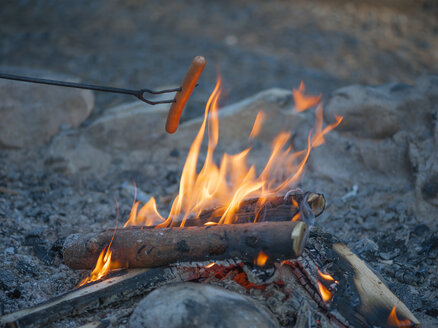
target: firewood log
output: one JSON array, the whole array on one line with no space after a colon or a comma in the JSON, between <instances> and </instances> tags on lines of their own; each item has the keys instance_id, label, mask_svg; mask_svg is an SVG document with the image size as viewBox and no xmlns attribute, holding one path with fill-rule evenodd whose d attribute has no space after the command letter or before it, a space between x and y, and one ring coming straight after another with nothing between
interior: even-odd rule
<instances>
[{"instance_id":1,"label":"firewood log","mask_svg":"<svg viewBox=\"0 0 438 328\"><path fill-rule=\"evenodd\" d=\"M125 228L117 231L111 246L112 260L118 263L125 268L159 267L179 262L221 260L228 259L236 259L246 262L252 262L262 250L268 257L268 263L286 259L296 258L302 253L307 236L307 225L300 221L294 222L286 221L284 222L269 222L211 226L166 228L157 229L142 227ZM106 230L102 232L82 235L72 235L66 241L64 247L64 261L71 269L89 269L93 268L101 252L110 242L113 235L113 230Z\"/></svg>"},{"instance_id":2,"label":"firewood log","mask_svg":"<svg viewBox=\"0 0 438 328\"><path fill-rule=\"evenodd\" d=\"M303 192L298 189L289 192L285 195L273 195L266 197L266 201L262 203L259 202L259 198L248 198L243 200L240 205L238 212L234 214L236 218L235 223L243 223L273 221L289 221L300 212L306 212L305 215L312 215L316 217L320 215L325 210L325 199L322 194L313 192ZM218 222L220 218L217 214L217 207L204 209L199 215L189 215L186 220L185 226L196 226L203 225L208 222ZM177 218L175 221L178 223L180 222ZM306 213L310 211L312 213Z\"/></svg>"}]
</instances>

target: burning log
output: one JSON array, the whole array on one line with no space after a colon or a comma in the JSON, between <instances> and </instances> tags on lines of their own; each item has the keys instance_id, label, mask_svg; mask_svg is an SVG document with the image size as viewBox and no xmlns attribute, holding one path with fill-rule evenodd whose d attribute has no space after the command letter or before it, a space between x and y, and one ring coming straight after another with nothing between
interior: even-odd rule
<instances>
[{"instance_id":1,"label":"burning log","mask_svg":"<svg viewBox=\"0 0 438 328\"><path fill-rule=\"evenodd\" d=\"M126 268L155 267L163 266L178 262L203 261L237 259L246 262L252 262L262 250L268 257L268 263L294 258L301 256L308 234L308 228L306 223L299 221L293 222L287 221L285 222L270 222L194 227L156 229L144 227L135 227L118 230L111 244L112 260ZM111 241L113 234L113 230L106 230L97 234L75 235L69 237L64 246L64 261L71 269L88 269L93 268L101 252Z\"/></svg>"},{"instance_id":2,"label":"burning log","mask_svg":"<svg viewBox=\"0 0 438 328\"><path fill-rule=\"evenodd\" d=\"M395 313L404 323L403 327L419 327L420 323L404 303L393 294L368 266L345 245L334 236L323 232L316 227L310 234L306 248L302 255L299 259L291 261L295 276L316 301L320 307L326 310L334 318L345 326L358 327L399 327L391 321L391 314ZM327 266L330 275L319 271L323 266Z\"/></svg>"},{"instance_id":3,"label":"burning log","mask_svg":"<svg viewBox=\"0 0 438 328\"><path fill-rule=\"evenodd\" d=\"M250 227L266 238L271 238L265 246L261 244L252 246L251 252L246 251L247 246L242 240L249 231L244 226L236 228L229 224L224 228L213 229L209 224L219 222L218 208L211 208L203 211L198 215L189 216L185 222L185 227L205 225L203 229L199 228L186 230L181 228L153 229L155 227L131 227L117 231L115 239L111 247L113 261L124 267L152 267L169 264L178 261L188 261L236 258L247 261L252 261L259 251L268 247L274 249L277 237L262 232L265 226ZM305 223L312 224L314 217L322 213L325 206L325 197L321 194L310 192L304 193L300 190L293 190L284 195L277 195L268 197L262 202L257 198L250 198L242 201L238 211L235 215L235 223L242 224L253 222L278 221L289 221L293 218L299 216ZM85 236L71 235L66 241L64 247L64 260L67 265L75 269L83 269L92 268L96 262L102 249L109 245L113 234L113 230L109 230L96 234L89 234ZM223 234L229 235L233 231L236 239L232 244L225 242ZM296 230L302 234L298 239L304 242L306 233L301 230ZM278 247L291 244L291 239L285 239ZM211 236L203 232L212 233L216 231L221 231L210 241ZM269 225L268 232L275 233L276 225ZM294 245L295 257L299 255L300 246ZM270 257L287 255L277 250ZM198 240L195 244L189 247L191 240ZM219 254L220 248L228 251ZM189 255L185 250L190 249ZM199 243L203 241L205 245Z\"/></svg>"},{"instance_id":4,"label":"burning log","mask_svg":"<svg viewBox=\"0 0 438 328\"><path fill-rule=\"evenodd\" d=\"M268 197L265 202L260 202L260 198L248 198L243 200L240 205L239 210L235 215L236 219L234 223L266 222L264 221L289 221L300 212L307 218L313 216L317 217L325 210L325 199L322 194L313 192L304 192L298 190L292 190L285 195L276 195ZM217 214L218 208L205 209L198 215L189 215L185 222L185 226L195 226L204 225L209 222L218 222L220 218Z\"/></svg>"}]
</instances>

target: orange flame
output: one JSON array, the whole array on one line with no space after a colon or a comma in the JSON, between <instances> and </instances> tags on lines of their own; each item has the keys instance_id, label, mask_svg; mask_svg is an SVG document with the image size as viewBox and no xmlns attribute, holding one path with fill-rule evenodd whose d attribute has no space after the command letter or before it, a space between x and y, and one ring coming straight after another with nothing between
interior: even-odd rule
<instances>
[{"instance_id":1,"label":"orange flame","mask_svg":"<svg viewBox=\"0 0 438 328\"><path fill-rule=\"evenodd\" d=\"M258 255L254 260L254 263L258 266L264 266L266 263L268 259L268 255L261 250L260 251Z\"/></svg>"},{"instance_id":2,"label":"orange flame","mask_svg":"<svg viewBox=\"0 0 438 328\"><path fill-rule=\"evenodd\" d=\"M108 274L112 270L118 269L122 267L118 262L111 260L112 256L112 251L110 250L112 243L114 239L117 228L119 216L119 209L117 199L115 199L116 209L116 228L115 228L110 242L108 246L103 249L100 254L94 268L90 274L90 276L82 280L75 288L79 287L84 285L98 280L102 278ZM134 201L133 208L139 205ZM132 215L132 209L131 212Z\"/></svg>"},{"instance_id":3,"label":"orange flame","mask_svg":"<svg viewBox=\"0 0 438 328\"><path fill-rule=\"evenodd\" d=\"M109 247L105 247L100 254L95 267L92 272L91 272L89 277L87 277L80 282L76 287L79 287L94 281L96 281L107 275L111 270L116 268L116 267L111 261L111 257L112 253L109 249Z\"/></svg>"},{"instance_id":4,"label":"orange flame","mask_svg":"<svg viewBox=\"0 0 438 328\"><path fill-rule=\"evenodd\" d=\"M209 226L213 225L217 225L217 222L210 221L205 223L204 224L204 225Z\"/></svg>"},{"instance_id":5,"label":"orange flame","mask_svg":"<svg viewBox=\"0 0 438 328\"><path fill-rule=\"evenodd\" d=\"M397 316L396 310L396 306L394 305L391 311L387 321L388 325L392 327L410 327L412 326L412 322L409 319L399 320Z\"/></svg>"},{"instance_id":6,"label":"orange flame","mask_svg":"<svg viewBox=\"0 0 438 328\"><path fill-rule=\"evenodd\" d=\"M318 274L324 279L331 282L337 283L339 282L335 280L331 275L323 273L318 269L317 270Z\"/></svg>"},{"instance_id":7,"label":"orange flame","mask_svg":"<svg viewBox=\"0 0 438 328\"><path fill-rule=\"evenodd\" d=\"M251 150L250 147L235 155L224 154L219 167L212 158L219 139L218 103L221 92L221 78L219 77L216 85L206 105L203 122L192 144L184 166L180 181L179 192L172 204L170 213L166 219L158 212L155 199L153 197L138 211L138 202L134 202L129 218L124 227L142 225L160 228L172 226L184 226L187 219L198 217L203 209L213 207L218 208L213 215L221 218L216 222L209 222L205 225L224 224L231 224L235 222L236 218L235 214L239 209L241 201L248 197L258 197L263 203L269 194L285 192L293 187L302 175L312 149L324 143L324 135L336 127L341 121L343 117L336 117L336 122L323 128L322 115L322 106L318 106L316 113L315 127L308 135L307 149L294 152L290 144L291 133L285 132L279 134L273 142L271 154L262 172L258 176L254 166L247 167L246 160ZM202 169L197 173L197 167L201 145L206 131L208 135L208 145L207 152ZM259 132L264 116L260 111L256 119L250 137L256 136ZM306 100L308 104L313 104L321 97L311 98L307 96L303 98L304 84L298 89L301 98L314 100Z\"/></svg>"},{"instance_id":8,"label":"orange flame","mask_svg":"<svg viewBox=\"0 0 438 328\"><path fill-rule=\"evenodd\" d=\"M213 262L209 264L203 267L205 267L206 268L211 268L212 267L217 263Z\"/></svg>"},{"instance_id":9,"label":"orange flame","mask_svg":"<svg viewBox=\"0 0 438 328\"><path fill-rule=\"evenodd\" d=\"M263 111L259 111L257 114L252 130L250 134L250 138L254 138L259 135L261 128L262 125L266 115L265 114Z\"/></svg>"},{"instance_id":10,"label":"orange flame","mask_svg":"<svg viewBox=\"0 0 438 328\"><path fill-rule=\"evenodd\" d=\"M298 112L301 112L315 106L321 101L322 95L314 96L305 94L306 90L305 84L301 81L298 91L297 89L293 89L293 96L295 104L295 107Z\"/></svg>"},{"instance_id":11,"label":"orange flame","mask_svg":"<svg viewBox=\"0 0 438 328\"><path fill-rule=\"evenodd\" d=\"M291 221L299 221L301 218L300 212L299 212L297 213L293 216L293 217Z\"/></svg>"},{"instance_id":12,"label":"orange flame","mask_svg":"<svg viewBox=\"0 0 438 328\"><path fill-rule=\"evenodd\" d=\"M332 294L321 282L317 281L319 292L324 302L329 302L332 297Z\"/></svg>"}]
</instances>

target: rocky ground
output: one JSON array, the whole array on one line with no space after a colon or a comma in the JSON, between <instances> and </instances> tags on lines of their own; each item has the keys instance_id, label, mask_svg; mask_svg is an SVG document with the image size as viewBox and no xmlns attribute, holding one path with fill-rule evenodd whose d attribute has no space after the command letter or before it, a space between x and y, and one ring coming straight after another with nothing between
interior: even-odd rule
<instances>
[{"instance_id":1,"label":"rocky ground","mask_svg":"<svg viewBox=\"0 0 438 328\"><path fill-rule=\"evenodd\" d=\"M327 213L318 220L318 225L341 238L385 280L392 291L404 301L426 327L438 325L438 282L437 270L438 232L436 219L438 174L436 151L438 143L437 121L438 83L436 77L418 77L425 73L436 73L438 60L436 8L426 1L395 6L377 5L372 2L273 2L178 2L102 1L55 4L49 1L4 3L0 12L0 71L68 79L126 87L151 88L178 85L193 55L204 54L209 64L183 118L186 122L175 136L166 136L163 129L166 107L153 109L126 96L117 96L0 81L0 264L0 310L6 313L32 305L73 288L88 273L72 271L63 264L60 250L63 238L72 233L100 230L115 225L116 214L114 197L118 201L122 220L128 217L134 195L133 180L138 185L138 200L144 202L152 195L157 197L161 210L166 211L177 190L179 175L189 146L199 123L196 118L202 110L216 80L216 65L220 65L229 92L224 104L247 100L227 108L221 119L222 151L234 152L247 145L247 131L259 108L269 113L253 159L257 164L267 157L270 138L282 128L293 130L296 145L304 142L314 114L292 114L293 103L290 91L275 89L255 94L273 87L292 89L303 79L311 92L325 94L326 122L330 122L335 112L344 116L344 125L327 137L327 144L315 150L301 188L324 192L328 201ZM338 88L357 83L383 86Z\"/></svg>"}]
</instances>

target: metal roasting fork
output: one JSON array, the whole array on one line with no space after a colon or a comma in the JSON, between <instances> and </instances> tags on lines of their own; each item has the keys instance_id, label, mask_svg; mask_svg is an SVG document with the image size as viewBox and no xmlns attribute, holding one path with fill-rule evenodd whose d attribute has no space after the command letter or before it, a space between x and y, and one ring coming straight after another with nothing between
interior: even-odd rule
<instances>
[{"instance_id":1,"label":"metal roasting fork","mask_svg":"<svg viewBox=\"0 0 438 328\"><path fill-rule=\"evenodd\" d=\"M69 82L53 80L30 77L18 76L19 75L6 74L0 73L0 78L19 81L29 82L42 84L59 86L100 91L114 93L133 95L139 99L151 105L166 103L170 103L175 102L175 99L170 100L158 101L151 101L144 98L144 93L155 94L161 94L165 93L181 91L180 87L178 88L165 90L155 91L147 89L134 90L119 88L80 83Z\"/></svg>"},{"instance_id":2,"label":"metal roasting fork","mask_svg":"<svg viewBox=\"0 0 438 328\"><path fill-rule=\"evenodd\" d=\"M171 103L166 124L166 131L170 133L174 133L178 127L180 118L183 110L194 88L198 85L197 83L206 63L205 59L200 56L196 56L193 60L186 74L180 87L172 89L168 89L156 91L144 88L138 90L110 87L90 84L69 82L38 78L21 76L9 74L0 73L0 78L19 81L66 87L114 93L132 95L136 97L140 100L151 105ZM173 92L177 92L174 99L168 100L152 101L145 98L143 94L147 93L155 95L158 94L170 93Z\"/></svg>"}]
</instances>

